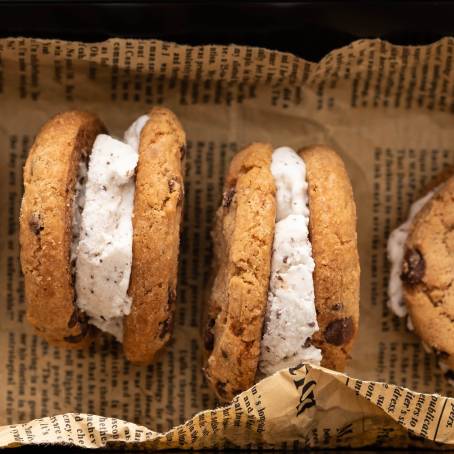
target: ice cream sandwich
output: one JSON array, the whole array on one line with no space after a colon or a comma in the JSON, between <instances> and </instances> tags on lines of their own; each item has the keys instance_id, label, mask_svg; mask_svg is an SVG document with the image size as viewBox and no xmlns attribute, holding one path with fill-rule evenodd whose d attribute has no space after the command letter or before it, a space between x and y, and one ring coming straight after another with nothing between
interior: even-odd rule
<instances>
[{"instance_id":1,"label":"ice cream sandwich","mask_svg":"<svg viewBox=\"0 0 454 454\"><path fill-rule=\"evenodd\" d=\"M400 317L406 317L408 328L413 331L422 339L425 349L436 354L439 365L449 380L454 383L454 344L451 340L454 334L454 259L454 177L452 176L437 185L411 206L408 219L391 233L387 246L388 256L391 266L388 290L388 305L393 312Z\"/></svg>"},{"instance_id":2,"label":"ice cream sandwich","mask_svg":"<svg viewBox=\"0 0 454 454\"><path fill-rule=\"evenodd\" d=\"M21 262L24 275L27 318L39 334L52 344L70 348L83 347L91 342L95 333L103 330L122 342L126 357L133 363L148 364L170 338L176 297L177 269L181 213L184 190L182 163L185 151L185 134L175 115L165 108L155 108L139 118L126 130L123 141L109 136L102 122L93 114L74 111L58 114L45 124L35 139L24 168L24 191L20 219Z\"/></svg>"},{"instance_id":3,"label":"ice cream sandwich","mask_svg":"<svg viewBox=\"0 0 454 454\"><path fill-rule=\"evenodd\" d=\"M226 178L222 204L218 211L213 237L215 257L213 284L207 301L204 340L206 359L204 370L208 381L219 398L225 401L253 385L256 380L284 368L310 363L343 371L358 330L359 314L359 261L357 248L356 211L351 184L342 160L334 151L322 145L295 151L287 146L273 150L270 144L255 143L238 153L232 160Z\"/></svg>"}]
</instances>

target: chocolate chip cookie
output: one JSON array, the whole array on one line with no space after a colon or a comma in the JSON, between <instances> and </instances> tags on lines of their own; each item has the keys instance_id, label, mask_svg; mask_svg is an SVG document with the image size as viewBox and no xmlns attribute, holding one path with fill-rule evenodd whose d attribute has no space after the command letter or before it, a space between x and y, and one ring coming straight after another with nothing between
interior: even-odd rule
<instances>
[{"instance_id":1,"label":"chocolate chip cookie","mask_svg":"<svg viewBox=\"0 0 454 454\"><path fill-rule=\"evenodd\" d=\"M454 177L452 177L437 187L432 197L422 208L414 218L405 246L404 257L401 274L401 279L403 283L403 295L412 325L427 347L437 354L441 366L452 380L454 375L454 347L451 341L454 331L454 289L452 285L454 278Z\"/></svg>"}]
</instances>

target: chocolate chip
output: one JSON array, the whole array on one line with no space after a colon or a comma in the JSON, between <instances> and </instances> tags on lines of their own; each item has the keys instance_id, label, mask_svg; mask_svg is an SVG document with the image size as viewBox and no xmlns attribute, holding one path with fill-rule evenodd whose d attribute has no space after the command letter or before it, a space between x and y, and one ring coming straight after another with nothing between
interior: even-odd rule
<instances>
[{"instance_id":1,"label":"chocolate chip","mask_svg":"<svg viewBox=\"0 0 454 454\"><path fill-rule=\"evenodd\" d=\"M307 338L303 346L305 348L309 348L312 344L312 342L310 338Z\"/></svg>"},{"instance_id":2,"label":"chocolate chip","mask_svg":"<svg viewBox=\"0 0 454 454\"><path fill-rule=\"evenodd\" d=\"M283 264L284 262L286 264L288 260L288 256L284 256L283 260Z\"/></svg>"},{"instance_id":3,"label":"chocolate chip","mask_svg":"<svg viewBox=\"0 0 454 454\"><path fill-rule=\"evenodd\" d=\"M230 188L230 189L224 192L223 196L222 205L224 208L228 208L231 204L236 192L235 188Z\"/></svg>"},{"instance_id":4,"label":"chocolate chip","mask_svg":"<svg viewBox=\"0 0 454 454\"><path fill-rule=\"evenodd\" d=\"M331 344L339 346L344 344L350 341L353 337L355 330L352 318L348 317L349 318L344 318L335 320L329 323L324 332L324 336L327 342Z\"/></svg>"},{"instance_id":5,"label":"chocolate chip","mask_svg":"<svg viewBox=\"0 0 454 454\"><path fill-rule=\"evenodd\" d=\"M226 359L228 358L228 355L226 351L222 349L221 348L221 353L223 358Z\"/></svg>"},{"instance_id":6,"label":"chocolate chip","mask_svg":"<svg viewBox=\"0 0 454 454\"><path fill-rule=\"evenodd\" d=\"M207 351L212 351L214 347L214 336L213 332L209 329L207 329L204 334L204 346Z\"/></svg>"},{"instance_id":7,"label":"chocolate chip","mask_svg":"<svg viewBox=\"0 0 454 454\"><path fill-rule=\"evenodd\" d=\"M223 398L225 398L227 394L225 387L226 387L226 383L222 382L218 382L216 385L216 390L219 395Z\"/></svg>"},{"instance_id":8,"label":"chocolate chip","mask_svg":"<svg viewBox=\"0 0 454 454\"><path fill-rule=\"evenodd\" d=\"M315 327L315 322L309 322L308 325L308 327L312 327L311 328Z\"/></svg>"},{"instance_id":9,"label":"chocolate chip","mask_svg":"<svg viewBox=\"0 0 454 454\"><path fill-rule=\"evenodd\" d=\"M44 226L43 225L39 214L37 213L32 213L29 219L29 227L33 234L38 235L39 235L42 230L44 230Z\"/></svg>"},{"instance_id":10,"label":"chocolate chip","mask_svg":"<svg viewBox=\"0 0 454 454\"><path fill-rule=\"evenodd\" d=\"M341 303L337 303L331 306L331 310L336 311L342 310L343 306Z\"/></svg>"},{"instance_id":11,"label":"chocolate chip","mask_svg":"<svg viewBox=\"0 0 454 454\"><path fill-rule=\"evenodd\" d=\"M182 161L185 157L187 151L187 147L185 143L180 149L180 158Z\"/></svg>"},{"instance_id":12,"label":"chocolate chip","mask_svg":"<svg viewBox=\"0 0 454 454\"><path fill-rule=\"evenodd\" d=\"M422 281L425 271L425 261L422 255L419 250L413 249L407 249L405 253L404 260L402 268L401 278L404 283L410 285L415 285Z\"/></svg>"}]
</instances>

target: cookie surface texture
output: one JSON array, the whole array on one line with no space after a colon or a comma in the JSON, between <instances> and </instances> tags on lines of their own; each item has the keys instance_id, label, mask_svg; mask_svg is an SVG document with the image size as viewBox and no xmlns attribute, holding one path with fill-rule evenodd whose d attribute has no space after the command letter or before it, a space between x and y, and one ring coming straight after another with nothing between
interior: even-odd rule
<instances>
[{"instance_id":1,"label":"cookie surface texture","mask_svg":"<svg viewBox=\"0 0 454 454\"><path fill-rule=\"evenodd\" d=\"M154 108L149 114L150 118L142 130L136 176L136 182L133 217L133 256L130 283L128 292L132 299L131 313L124 318L124 351L130 361L137 364L145 364L151 362L156 354L169 340L172 332L176 292L180 228L184 192L183 179L183 161L186 144L185 134L177 118L170 110L163 108Z\"/></svg>"},{"instance_id":2,"label":"cookie surface texture","mask_svg":"<svg viewBox=\"0 0 454 454\"><path fill-rule=\"evenodd\" d=\"M441 187L431 200L423 207L414 220L407 241L401 278L404 285L404 297L415 331L428 346L434 350L440 362L445 365L448 370L454 370L454 299L454 288L452 284L454 280L454 177L450 177Z\"/></svg>"},{"instance_id":3,"label":"cookie surface texture","mask_svg":"<svg viewBox=\"0 0 454 454\"><path fill-rule=\"evenodd\" d=\"M215 278L208 302L207 317L204 339L204 347L206 356L205 373L220 400L231 400L235 395L253 385L257 370L264 317L266 309L276 211L275 184L270 170L272 151L271 145L255 143L238 153L232 161L226 178L222 203L217 213L216 222L213 238L215 254Z\"/></svg>"},{"instance_id":4,"label":"cookie surface texture","mask_svg":"<svg viewBox=\"0 0 454 454\"><path fill-rule=\"evenodd\" d=\"M80 160L87 159L96 136L104 131L104 127L97 117L89 113L73 111L56 115L45 124L38 134L32 146L24 168L24 181L25 191L21 206L20 225L21 263L24 276L27 313L28 320L36 329L39 334L52 344L72 348L84 346L91 341L91 331L83 315L76 310L74 305L75 297L73 283L73 272L70 260L72 237L72 211Z\"/></svg>"},{"instance_id":5,"label":"cookie surface texture","mask_svg":"<svg viewBox=\"0 0 454 454\"><path fill-rule=\"evenodd\" d=\"M319 330L312 338L314 344L322 350L322 366L342 372L358 331L359 313L360 267L357 246L356 219L356 211L351 184L342 160L334 151L324 146L315 146L298 151L306 164L310 212L309 229L315 268L313 276L314 281L315 301Z\"/></svg>"}]
</instances>

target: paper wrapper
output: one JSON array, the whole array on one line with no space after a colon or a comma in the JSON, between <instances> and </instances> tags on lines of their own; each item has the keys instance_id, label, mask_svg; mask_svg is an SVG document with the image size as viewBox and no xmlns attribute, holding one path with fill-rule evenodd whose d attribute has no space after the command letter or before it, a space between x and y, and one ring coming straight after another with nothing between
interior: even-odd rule
<instances>
[{"instance_id":1,"label":"paper wrapper","mask_svg":"<svg viewBox=\"0 0 454 454\"><path fill-rule=\"evenodd\" d=\"M386 307L386 291L390 268L386 258L386 240L391 230L406 218L409 205L418 198L432 178L454 162L454 39L445 39L426 47L401 47L377 40L363 40L329 54L318 63L311 63L286 53L232 45L192 47L156 41L113 40L96 44L20 39L0 39L0 356L5 366L0 368L0 442L0 447L39 443L68 443L79 446L98 447L124 443L156 448L233 446L350 447L373 445L396 447L454 443L454 400L448 397L453 391L436 365L436 356L426 353L420 341ZM113 134L120 136L133 119L158 103L175 110L186 130L189 142L186 175L186 194L180 264L179 296L174 341L151 367L136 367L125 361L120 346L106 336L86 351L67 351L50 347L32 332L25 320L24 287L18 259L18 220L22 182L22 166L38 128L54 113L69 109L83 109L97 112ZM220 197L224 171L235 151L252 141L268 141L277 146L287 145L297 147L324 142L338 151L346 162L357 201L362 280L360 333L346 375L311 366L300 366L269 377L235 399L232 404L212 410L218 406L201 373L201 348L198 325L211 263L210 232Z\"/></svg>"}]
</instances>

